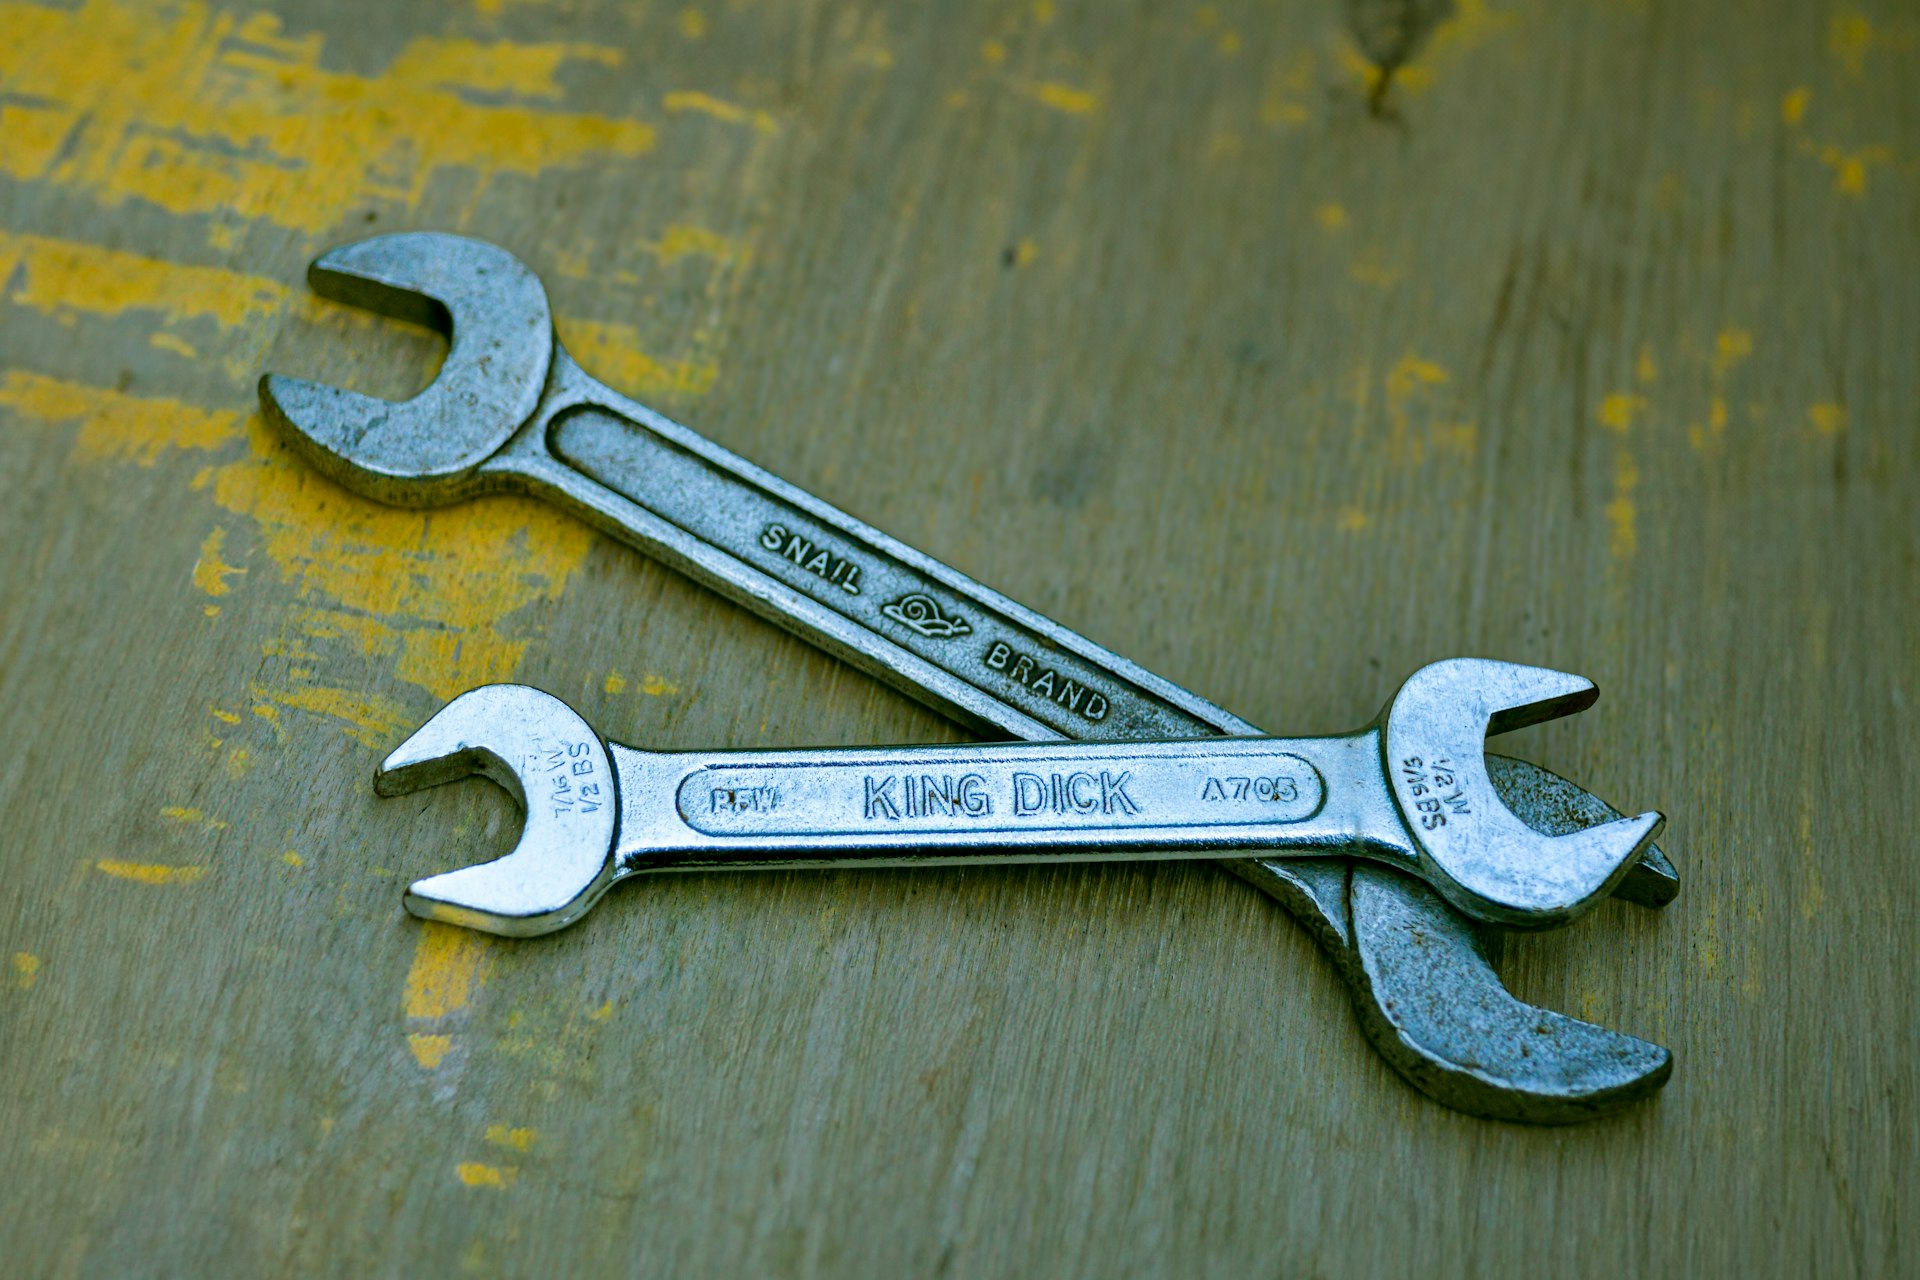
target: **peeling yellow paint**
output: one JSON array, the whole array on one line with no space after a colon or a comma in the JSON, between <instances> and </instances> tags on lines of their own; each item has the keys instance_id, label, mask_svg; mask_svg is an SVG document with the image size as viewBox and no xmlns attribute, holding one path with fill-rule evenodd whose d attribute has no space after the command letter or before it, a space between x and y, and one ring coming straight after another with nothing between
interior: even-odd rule
<instances>
[{"instance_id":1,"label":"peeling yellow paint","mask_svg":"<svg viewBox=\"0 0 1920 1280\"><path fill-rule=\"evenodd\" d=\"M510 1148L522 1152L529 1151L538 1139L538 1131L530 1127L509 1127L503 1124L488 1125L485 1131L485 1140L494 1145Z\"/></svg>"},{"instance_id":2,"label":"peeling yellow paint","mask_svg":"<svg viewBox=\"0 0 1920 1280\"><path fill-rule=\"evenodd\" d=\"M761 109L750 109L703 92L691 91L679 91L666 94L663 101L664 109L671 114L690 112L705 115L728 124L749 125L765 135L777 132L778 124L773 114Z\"/></svg>"},{"instance_id":3,"label":"peeling yellow paint","mask_svg":"<svg viewBox=\"0 0 1920 1280\"><path fill-rule=\"evenodd\" d=\"M1007 56L1007 47L1002 41L995 39L990 39L982 43L980 52L982 59L990 64L998 65L1004 62Z\"/></svg>"},{"instance_id":4,"label":"peeling yellow paint","mask_svg":"<svg viewBox=\"0 0 1920 1280\"><path fill-rule=\"evenodd\" d=\"M607 1000L597 1009L588 1015L592 1021L601 1022L607 1021L613 1016L614 1006L612 1000Z\"/></svg>"},{"instance_id":5,"label":"peeling yellow paint","mask_svg":"<svg viewBox=\"0 0 1920 1280\"><path fill-rule=\"evenodd\" d=\"M527 645L499 630L504 616L539 599L555 599L585 558L593 534L578 522L530 501L491 498L432 512L403 510L347 497L278 445L256 416L251 422L248 456L210 469L195 481L223 508L258 522L262 551L309 606L295 616L307 637L343 641L365 656L392 659L396 676L446 699L477 684L510 679ZM263 693L262 701L329 714L378 739L403 729L412 717L396 704L373 695L298 686Z\"/></svg>"},{"instance_id":6,"label":"peeling yellow paint","mask_svg":"<svg viewBox=\"0 0 1920 1280\"><path fill-rule=\"evenodd\" d=\"M642 679L641 690L644 694L655 697L672 695L679 693L679 687L664 678L656 674L649 673Z\"/></svg>"},{"instance_id":7,"label":"peeling yellow paint","mask_svg":"<svg viewBox=\"0 0 1920 1280\"><path fill-rule=\"evenodd\" d=\"M628 688L628 681L616 672L609 672L604 682L604 692L611 695L623 694Z\"/></svg>"},{"instance_id":8,"label":"peeling yellow paint","mask_svg":"<svg viewBox=\"0 0 1920 1280\"><path fill-rule=\"evenodd\" d=\"M47 105L26 158L8 164L113 205L137 197L176 213L219 214L318 232L337 226L347 210L370 198L416 207L435 178L447 169L532 175L605 157L642 155L655 145L655 129L640 121L470 101L464 91L551 97L552 69L569 58L618 59L619 51L578 46L479 44L423 36L403 47L384 74L366 76L324 69L320 33L286 36L274 14L237 15L192 2L157 9L129 0L86 0L71 11L0 2L0 79L13 99Z\"/></svg>"},{"instance_id":9,"label":"peeling yellow paint","mask_svg":"<svg viewBox=\"0 0 1920 1280\"><path fill-rule=\"evenodd\" d=\"M238 724L242 718L236 713L228 712L218 708L210 708L209 714L215 719L228 724Z\"/></svg>"},{"instance_id":10,"label":"peeling yellow paint","mask_svg":"<svg viewBox=\"0 0 1920 1280\"><path fill-rule=\"evenodd\" d=\"M95 869L111 877L151 885L174 884L191 884L203 879L209 870L206 866L185 865L181 866L139 863L113 859L103 859L95 862Z\"/></svg>"},{"instance_id":11,"label":"peeling yellow paint","mask_svg":"<svg viewBox=\"0 0 1920 1280\"><path fill-rule=\"evenodd\" d=\"M30 419L50 424L74 422L81 424L72 449L75 461L126 460L148 468L168 449L211 450L238 438L242 419L236 412L210 410L159 397L143 397L15 370L0 378L0 404Z\"/></svg>"},{"instance_id":12,"label":"peeling yellow paint","mask_svg":"<svg viewBox=\"0 0 1920 1280\"><path fill-rule=\"evenodd\" d=\"M444 923L423 922L405 985L404 1012L410 1018L438 1018L466 1007L491 962L492 949L488 935Z\"/></svg>"},{"instance_id":13,"label":"peeling yellow paint","mask_svg":"<svg viewBox=\"0 0 1920 1280\"><path fill-rule=\"evenodd\" d=\"M1793 89L1782 97L1780 112L1782 122L1790 126L1798 126L1804 119L1812 98L1811 89L1801 86Z\"/></svg>"},{"instance_id":14,"label":"peeling yellow paint","mask_svg":"<svg viewBox=\"0 0 1920 1280\"><path fill-rule=\"evenodd\" d=\"M456 1166L456 1174L460 1181L470 1187L484 1187L503 1189L514 1182L518 1172L510 1167L500 1167L478 1162L462 1162Z\"/></svg>"},{"instance_id":15,"label":"peeling yellow paint","mask_svg":"<svg viewBox=\"0 0 1920 1280\"><path fill-rule=\"evenodd\" d=\"M407 1036L408 1050L423 1069L432 1070L438 1068L452 1048L452 1036L445 1034L414 1033Z\"/></svg>"},{"instance_id":16,"label":"peeling yellow paint","mask_svg":"<svg viewBox=\"0 0 1920 1280\"><path fill-rule=\"evenodd\" d=\"M1035 82L1026 88L1027 95L1042 105L1069 115L1087 117L1097 112L1101 104L1099 96L1093 92L1057 82Z\"/></svg>"},{"instance_id":17,"label":"peeling yellow paint","mask_svg":"<svg viewBox=\"0 0 1920 1280\"><path fill-rule=\"evenodd\" d=\"M1018 268L1023 268L1032 264L1040 254L1036 243L1033 239L1023 237L1016 245L1013 256L1013 265Z\"/></svg>"},{"instance_id":18,"label":"peeling yellow paint","mask_svg":"<svg viewBox=\"0 0 1920 1280\"><path fill-rule=\"evenodd\" d=\"M398 703L377 693L362 689L345 689L314 685L291 685L279 688L256 687L254 693L266 696L279 706L329 718L337 722L347 736L369 747L389 746L400 739L412 725L413 717Z\"/></svg>"},{"instance_id":19,"label":"peeling yellow paint","mask_svg":"<svg viewBox=\"0 0 1920 1280\"><path fill-rule=\"evenodd\" d=\"M222 557L226 533L225 528L216 526L203 541L192 574L192 583L206 595L217 597L226 595L230 590L225 578L246 573L247 569L227 564Z\"/></svg>"},{"instance_id":20,"label":"peeling yellow paint","mask_svg":"<svg viewBox=\"0 0 1920 1280\"><path fill-rule=\"evenodd\" d=\"M1848 415L1845 407L1836 403L1824 402L1811 405L1808 410L1809 418L1815 430L1822 435L1834 435L1845 429L1848 421Z\"/></svg>"},{"instance_id":21,"label":"peeling yellow paint","mask_svg":"<svg viewBox=\"0 0 1920 1280\"><path fill-rule=\"evenodd\" d=\"M586 367L607 383L638 397L663 396L698 397L710 391L717 376L717 366L710 362L657 360L641 351L638 331L633 325L561 320L558 327L564 345Z\"/></svg>"},{"instance_id":22,"label":"peeling yellow paint","mask_svg":"<svg viewBox=\"0 0 1920 1280\"><path fill-rule=\"evenodd\" d=\"M170 322L206 317L224 328L232 328L277 312L289 294L286 286L266 278L221 267L189 265L92 244L34 235L12 235L0 230L0 268L12 263L18 275L8 301L55 316L75 311L110 317L129 311L157 311ZM9 271L0 269L0 282L8 279ZM190 345L182 354L193 355Z\"/></svg>"},{"instance_id":23,"label":"peeling yellow paint","mask_svg":"<svg viewBox=\"0 0 1920 1280\"><path fill-rule=\"evenodd\" d=\"M307 864L300 854L292 850L285 850L281 856L282 862L290 868L302 868Z\"/></svg>"},{"instance_id":24,"label":"peeling yellow paint","mask_svg":"<svg viewBox=\"0 0 1920 1280\"><path fill-rule=\"evenodd\" d=\"M37 981L42 964L40 957L24 950L13 953L12 962L14 973L14 986L20 990L27 990L34 986Z\"/></svg>"}]
</instances>

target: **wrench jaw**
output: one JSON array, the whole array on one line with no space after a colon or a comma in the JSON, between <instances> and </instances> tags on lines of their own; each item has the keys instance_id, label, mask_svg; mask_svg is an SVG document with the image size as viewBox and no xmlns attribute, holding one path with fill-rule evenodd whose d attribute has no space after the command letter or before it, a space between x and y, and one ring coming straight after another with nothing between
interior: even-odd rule
<instances>
[{"instance_id":1,"label":"wrench jaw","mask_svg":"<svg viewBox=\"0 0 1920 1280\"><path fill-rule=\"evenodd\" d=\"M408 888L404 904L411 914L506 936L536 936L566 927L590 909L616 878L614 850L618 809L617 782L605 742L575 713L556 698L525 686L496 684L469 691L447 705L382 762L374 779L376 793L393 797L480 773L512 793L526 815L520 840L509 854L496 860L417 881Z\"/></svg>"},{"instance_id":2,"label":"wrench jaw","mask_svg":"<svg viewBox=\"0 0 1920 1280\"><path fill-rule=\"evenodd\" d=\"M1488 773L1484 737L1584 709L1598 697L1592 682L1567 673L1484 659L1453 659L1429 665L1411 676L1387 710L1380 738L1389 786L1429 882L1455 905L1480 919L1511 928L1547 928L1568 923L1605 898L1628 873L1664 823L1655 811L1560 836L1544 836L1522 822L1502 801Z\"/></svg>"},{"instance_id":3,"label":"wrench jaw","mask_svg":"<svg viewBox=\"0 0 1920 1280\"><path fill-rule=\"evenodd\" d=\"M437 505L473 495L486 487L481 468L535 412L555 347L550 310L543 286L525 265L496 245L441 233L409 232L376 237L333 249L312 263L308 281L321 296L435 328L450 337L449 352L435 381L411 399L397 404L336 387L270 374L261 378L259 392L265 417L323 474L350 489L389 504L415 507Z\"/></svg>"}]
</instances>

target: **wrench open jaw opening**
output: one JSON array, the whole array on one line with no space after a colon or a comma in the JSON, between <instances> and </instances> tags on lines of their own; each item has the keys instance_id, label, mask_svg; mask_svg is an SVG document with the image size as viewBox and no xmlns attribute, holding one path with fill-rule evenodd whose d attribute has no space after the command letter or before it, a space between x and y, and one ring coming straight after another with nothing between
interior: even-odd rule
<instances>
[{"instance_id":1,"label":"wrench open jaw opening","mask_svg":"<svg viewBox=\"0 0 1920 1280\"><path fill-rule=\"evenodd\" d=\"M486 686L455 699L382 763L376 789L389 794L481 772L508 786L527 814L522 840L507 857L414 884L408 902L424 914L518 935L557 929L581 916L614 881L637 872L735 867L919 866L971 862L1214 858L1228 852L1367 857L1411 870L1473 917L1520 925L1564 923L1599 901L1637 855L1661 820L1655 813L1558 836L1540 835L1505 811L1484 762L1484 730L1496 715L1528 722L1584 704L1592 686L1563 673L1478 658L1433 663L1411 677L1373 727L1337 736L1108 743L996 744L695 754L648 752L606 743L565 703L523 685ZM1419 777L1388 776L1382 745L1397 742L1393 763Z\"/></svg>"},{"instance_id":2,"label":"wrench open jaw opening","mask_svg":"<svg viewBox=\"0 0 1920 1280\"><path fill-rule=\"evenodd\" d=\"M442 232L400 232L337 248L315 263L310 279L321 295L440 327L454 339L438 380L469 378L482 390L498 375L497 392L476 398L472 415L439 414L431 400L363 405L350 394L270 375L259 386L265 418L321 471L353 491L396 505L424 506L495 488L530 492L565 509L981 733L1029 739L1259 734L1259 727L1012 601L594 380L569 360L553 335L547 301L532 272L500 247ZM1328 858L1223 859L1221 865L1281 904L1325 947L1350 985L1358 1019L1384 1057L1407 1080L1445 1105L1492 1118L1557 1123L1587 1119L1656 1092L1672 1068L1666 1051L1643 1040L1525 1004L1509 994L1486 958L1497 936L1466 920L1424 884L1394 870ZM730 540L729 527L750 521L756 508L801 536L837 544L968 620L980 640L983 614L997 621L1015 652L1071 655L1092 676L1125 689L1131 702L1092 724L1037 704L1028 688L983 684L971 665L928 651L896 623L844 614L850 601L763 559L751 543L768 525L754 520L741 540ZM1488 755L1493 783L1513 812L1541 833L1566 834L1621 816L1581 786L1530 762ZM1672 863L1651 842L1614 894L1645 906L1665 906L1679 890ZM584 407L603 423L604 449L561 456L548 429ZM519 336L519 347L480 364L481 346L461 337L496 324ZM401 428L370 429L381 413L402 415ZM469 466L491 441L499 442L490 462ZM875 607L891 597L868 586ZM358 291L355 275L378 287Z\"/></svg>"}]
</instances>

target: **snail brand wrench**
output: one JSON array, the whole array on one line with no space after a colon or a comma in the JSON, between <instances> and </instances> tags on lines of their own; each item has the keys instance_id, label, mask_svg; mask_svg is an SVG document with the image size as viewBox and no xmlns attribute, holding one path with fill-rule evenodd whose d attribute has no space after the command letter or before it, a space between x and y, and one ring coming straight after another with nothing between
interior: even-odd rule
<instances>
[{"instance_id":1,"label":"snail brand wrench","mask_svg":"<svg viewBox=\"0 0 1920 1280\"><path fill-rule=\"evenodd\" d=\"M452 343L436 382L404 405L269 374L260 385L265 414L323 473L371 498L419 507L502 490L541 495L928 704L982 731L1034 740L1256 736L1257 728L935 561L589 378L556 342L544 289L524 265L496 245L438 233L402 233L345 245L314 262L308 279L321 295L441 329ZM1447 1105L1499 1118L1562 1123L1604 1113L1658 1090L1672 1070L1662 1047L1514 999L1488 962L1495 936L1480 932L1421 882L1380 865L1346 859L1240 858L1221 864L1286 905L1336 960L1369 1038L1406 1079ZM1541 834L1568 834L1621 816L1573 783L1525 762L1487 755L1488 779L1512 813ZM1613 891L1642 905L1663 906L1678 890L1672 865L1649 843Z\"/></svg>"}]
</instances>

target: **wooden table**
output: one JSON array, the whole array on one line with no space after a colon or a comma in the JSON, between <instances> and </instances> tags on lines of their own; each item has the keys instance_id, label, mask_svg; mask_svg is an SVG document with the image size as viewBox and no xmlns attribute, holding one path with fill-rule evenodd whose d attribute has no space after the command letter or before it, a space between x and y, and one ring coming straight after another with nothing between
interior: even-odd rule
<instances>
[{"instance_id":1,"label":"wooden table","mask_svg":"<svg viewBox=\"0 0 1920 1280\"><path fill-rule=\"evenodd\" d=\"M751 1276L1887 1275L1916 1264L1916 860L1920 622L1920 18L1901 2L1464 1L1379 92L1396 4L1275 3L913 5L485 0L459 5L0 0L0 706L13 743L0 770L0 1254L10 1275L517 1274ZM663 747L949 740L951 725L550 509L506 498L424 513L379 508L318 479L262 428L253 383L269 367L403 397L432 374L435 338L312 299L300 273L318 249L375 231L454 228L511 246L549 283L564 339L588 369L770 468L1259 723L1309 733L1355 726L1425 659L1480 652L1590 673L1606 692L1597 710L1508 741L1627 809L1664 808L1684 892L1665 912L1609 905L1574 929L1512 940L1502 972L1525 998L1669 1044L1678 1068L1659 1101L1580 1129L1538 1130L1458 1116L1408 1089L1367 1047L1330 966L1284 912L1211 866L687 877L626 889L561 936L510 944L406 917L401 885L512 842L512 803L484 782L385 803L367 785L376 758L455 692L508 677L555 691L615 738Z\"/></svg>"}]
</instances>

